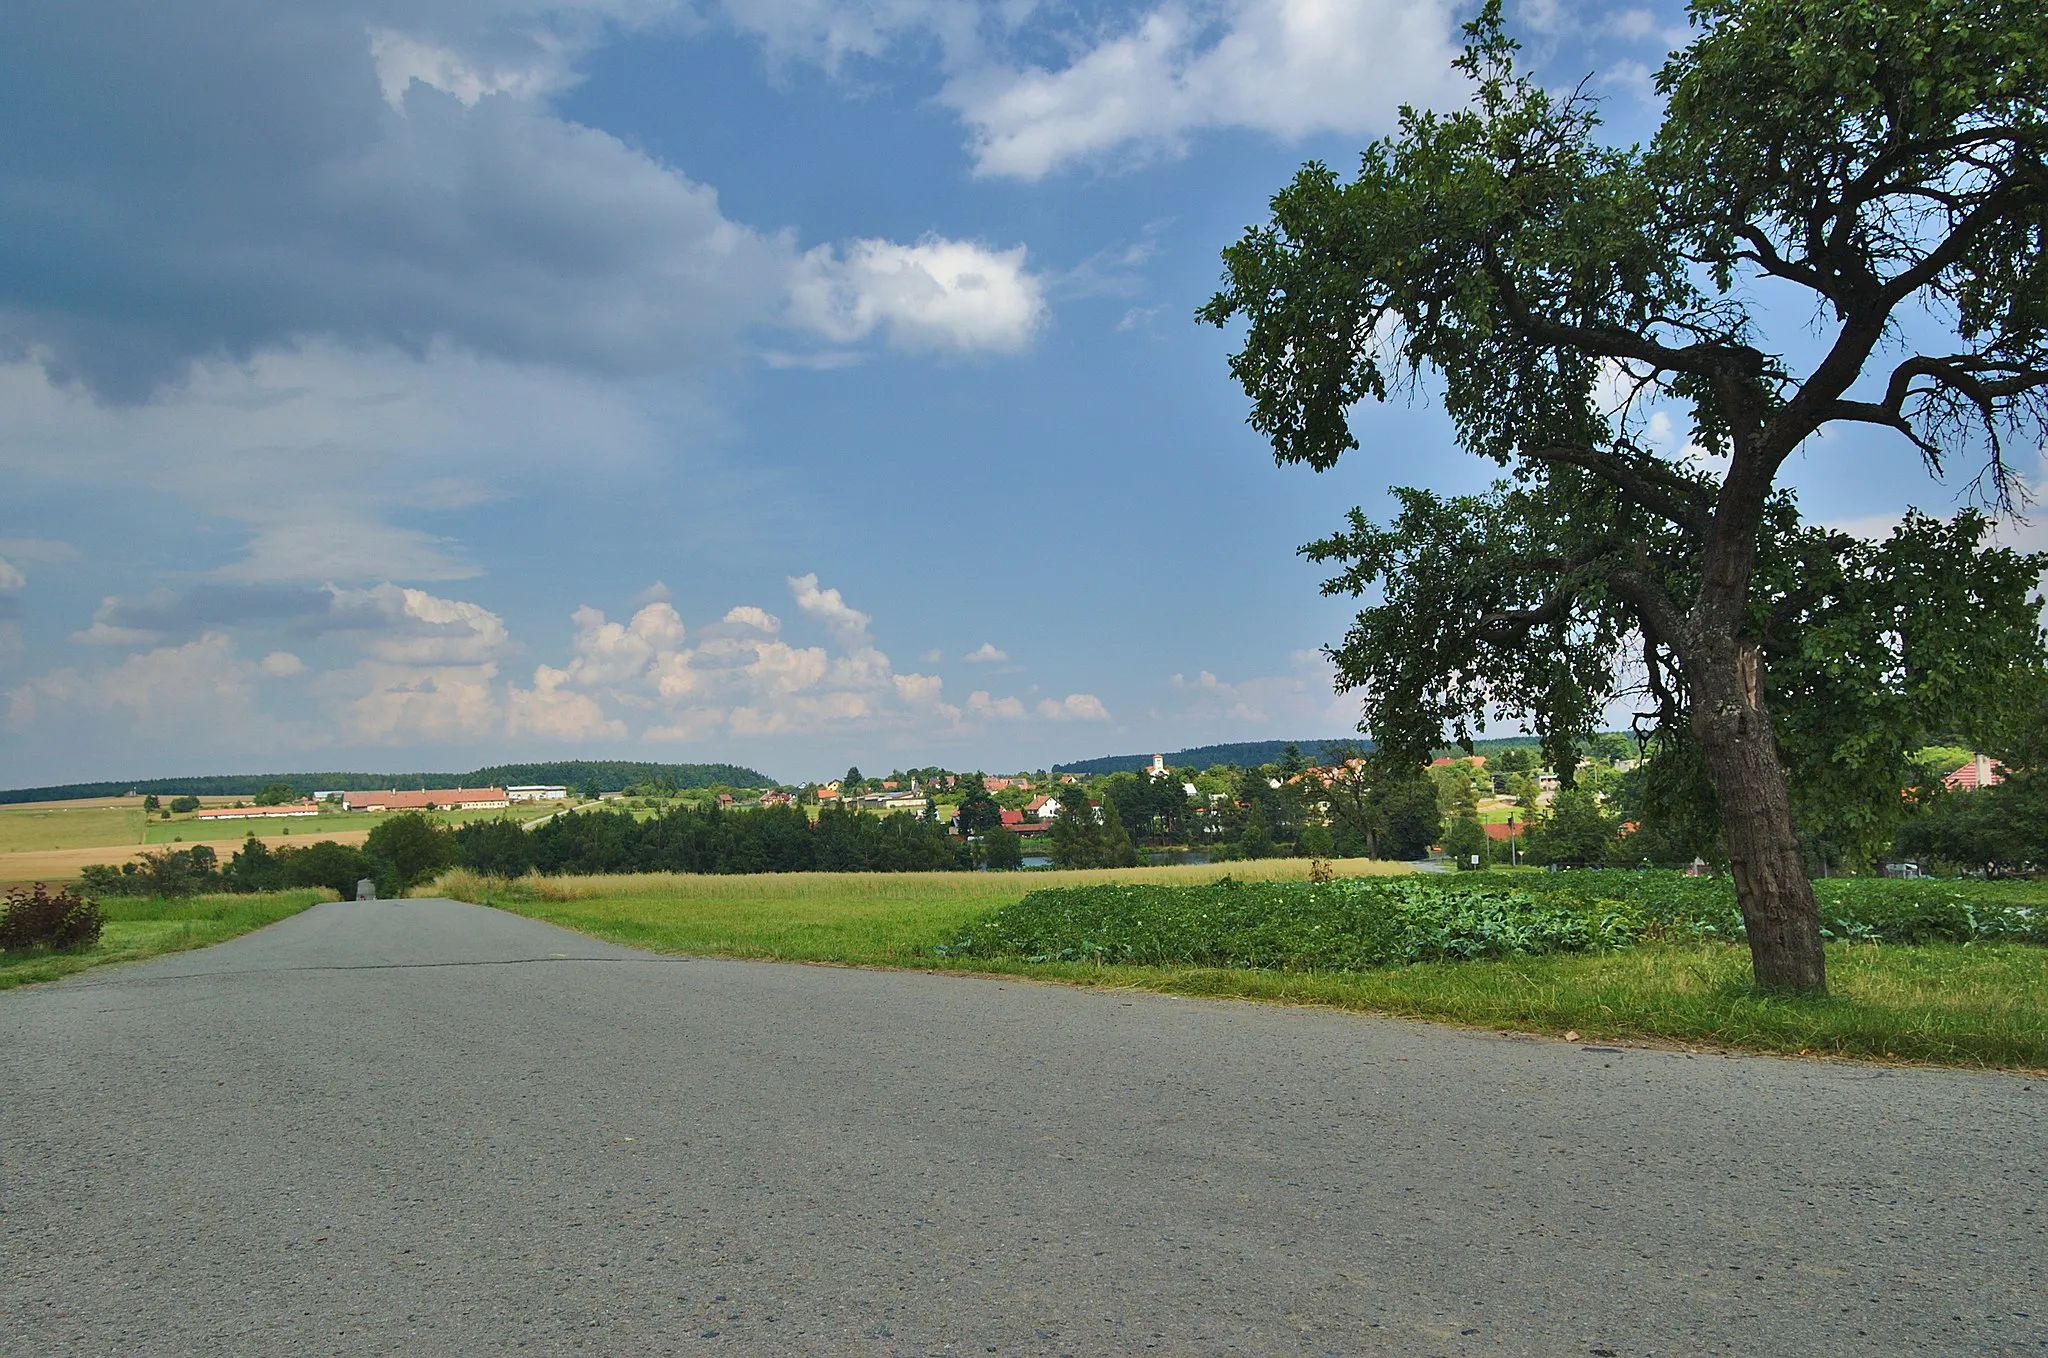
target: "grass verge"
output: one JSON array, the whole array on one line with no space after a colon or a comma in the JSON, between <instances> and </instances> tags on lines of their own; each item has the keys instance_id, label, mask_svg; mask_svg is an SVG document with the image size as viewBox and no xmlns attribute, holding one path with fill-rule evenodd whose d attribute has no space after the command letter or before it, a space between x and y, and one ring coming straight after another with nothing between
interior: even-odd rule
<instances>
[{"instance_id":1,"label":"grass verge","mask_svg":"<svg viewBox=\"0 0 2048 1358\"><path fill-rule=\"evenodd\" d=\"M99 944L92 949L74 952L0 953L0 989L50 980L109 963L134 961L218 943L290 916L334 896L320 889L301 889L274 893L206 895L174 899L109 897L101 902L105 924Z\"/></svg>"},{"instance_id":2,"label":"grass verge","mask_svg":"<svg viewBox=\"0 0 2048 1358\"><path fill-rule=\"evenodd\" d=\"M1011 975L1052 982L1327 1007L1507 1031L1558 1035L1574 1029L1588 1040L1642 1039L1756 1051L2048 1071L2048 948L2002 942L1885 944L1841 940L1828 946L1832 995L1819 1001L1760 996L1751 984L1746 947L1710 939L1646 944L1614 951L1502 957L1345 971L1027 961L1013 957L947 957L937 952L983 916L1041 887L1140 882L1202 882L1224 875L1301 876L1305 862L1278 862L1079 873L976 874L797 874L725 877L662 875L522 879L512 884L454 872L421 892L485 903L612 941L669 953Z\"/></svg>"}]
</instances>

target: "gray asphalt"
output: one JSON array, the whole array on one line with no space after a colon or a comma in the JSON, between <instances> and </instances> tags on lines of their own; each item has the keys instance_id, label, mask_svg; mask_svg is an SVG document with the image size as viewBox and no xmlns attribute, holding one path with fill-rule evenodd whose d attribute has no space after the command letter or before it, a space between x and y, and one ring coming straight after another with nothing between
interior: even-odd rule
<instances>
[{"instance_id":1,"label":"gray asphalt","mask_svg":"<svg viewBox=\"0 0 2048 1358\"><path fill-rule=\"evenodd\" d=\"M2048 1088L2026 1077L1574 1046L1348 1016L946 976L651 957L466 904L335 903L224 946L0 995L0 1349L12 1354L599 1352L1597 1354L2048 1354Z\"/></svg>"}]
</instances>

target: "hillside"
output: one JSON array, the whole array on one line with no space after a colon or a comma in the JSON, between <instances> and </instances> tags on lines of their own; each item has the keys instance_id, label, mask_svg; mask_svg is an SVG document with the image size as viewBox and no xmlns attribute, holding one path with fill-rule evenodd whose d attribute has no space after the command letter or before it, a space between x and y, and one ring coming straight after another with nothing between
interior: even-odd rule
<instances>
[{"instance_id":1,"label":"hillside","mask_svg":"<svg viewBox=\"0 0 2048 1358\"><path fill-rule=\"evenodd\" d=\"M631 761L562 761L490 766L464 773L430 772L382 773L342 772L302 772L214 775L94 782L0 790L0 804L118 796L130 793L208 796L250 796L271 783L285 782L300 790L366 791L394 788L504 786L508 784L558 784L612 792L637 783L666 781L679 790L714 786L757 787L775 786L775 780L748 767L726 764L672 764Z\"/></svg>"},{"instance_id":2,"label":"hillside","mask_svg":"<svg viewBox=\"0 0 2048 1358\"><path fill-rule=\"evenodd\" d=\"M1288 744L1298 746L1304 758L1317 763L1325 746L1347 745L1364 752L1372 749L1372 741L1355 738L1348 739L1244 742L1200 746L1165 754L1169 767L1203 769L1221 764L1248 767L1279 762ZM1150 765L1150 753L1108 756L1053 766L1053 772L1098 775L1140 770ZM1475 740L1473 752L1483 754L1496 753L1512 748L1538 748L1539 741L1529 735ZM1441 756L1463 755L1464 750L1446 747L1436 752Z\"/></svg>"}]
</instances>

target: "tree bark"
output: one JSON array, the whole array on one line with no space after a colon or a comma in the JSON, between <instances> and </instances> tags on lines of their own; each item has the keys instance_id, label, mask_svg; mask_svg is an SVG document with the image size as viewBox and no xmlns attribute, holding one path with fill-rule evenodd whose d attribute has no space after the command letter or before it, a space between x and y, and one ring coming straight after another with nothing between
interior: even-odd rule
<instances>
[{"instance_id":1,"label":"tree bark","mask_svg":"<svg viewBox=\"0 0 2048 1358\"><path fill-rule=\"evenodd\" d=\"M1760 990L1810 995L1826 994L1825 962L1812 886L1795 833L1786 778L1760 691L1760 657L1755 643L1731 637L1701 638L1692 669L1694 731L1715 791L1730 854L1732 872L1751 950L1755 978Z\"/></svg>"}]
</instances>

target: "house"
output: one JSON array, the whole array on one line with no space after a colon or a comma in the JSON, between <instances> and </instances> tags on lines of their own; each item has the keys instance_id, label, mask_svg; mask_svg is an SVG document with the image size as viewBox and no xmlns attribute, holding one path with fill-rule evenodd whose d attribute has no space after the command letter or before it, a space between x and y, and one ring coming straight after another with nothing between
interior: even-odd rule
<instances>
[{"instance_id":1,"label":"house","mask_svg":"<svg viewBox=\"0 0 2048 1358\"><path fill-rule=\"evenodd\" d=\"M548 785L523 785L506 787L505 792L508 801L512 803L566 800L569 794L566 786Z\"/></svg>"},{"instance_id":2,"label":"house","mask_svg":"<svg viewBox=\"0 0 2048 1358\"><path fill-rule=\"evenodd\" d=\"M1023 809L1027 816L1041 820L1049 819L1058 810L1058 803L1048 794L1039 794L1031 799Z\"/></svg>"},{"instance_id":3,"label":"house","mask_svg":"<svg viewBox=\"0 0 2048 1358\"><path fill-rule=\"evenodd\" d=\"M480 810L503 809L510 805L507 789L498 788L481 789L445 788L414 791L390 791L348 792L343 795L343 803L346 810L384 812L414 810Z\"/></svg>"},{"instance_id":4,"label":"house","mask_svg":"<svg viewBox=\"0 0 2048 1358\"><path fill-rule=\"evenodd\" d=\"M1950 791L1971 791L2000 784L2005 780L2006 769L1983 754L1976 754L1971 761L1944 777L1943 786Z\"/></svg>"},{"instance_id":5,"label":"house","mask_svg":"<svg viewBox=\"0 0 2048 1358\"><path fill-rule=\"evenodd\" d=\"M772 790L762 794L760 798L760 805L765 807L772 806L785 806L794 805L797 799L794 795L777 790Z\"/></svg>"},{"instance_id":6,"label":"house","mask_svg":"<svg viewBox=\"0 0 2048 1358\"><path fill-rule=\"evenodd\" d=\"M838 780L816 787L816 796L821 803L826 801L837 800L841 797L841 784Z\"/></svg>"},{"instance_id":7,"label":"house","mask_svg":"<svg viewBox=\"0 0 2048 1358\"><path fill-rule=\"evenodd\" d=\"M1150 764L1145 771L1150 779L1156 780L1168 777L1170 773L1165 764L1163 754L1155 753L1152 757Z\"/></svg>"},{"instance_id":8,"label":"house","mask_svg":"<svg viewBox=\"0 0 2048 1358\"><path fill-rule=\"evenodd\" d=\"M195 815L196 820L231 820L253 818L286 817L310 817L318 815L318 804L310 799L276 806L220 807L201 809Z\"/></svg>"},{"instance_id":9,"label":"house","mask_svg":"<svg viewBox=\"0 0 2048 1358\"><path fill-rule=\"evenodd\" d=\"M718 806L722 809L730 809L735 803L735 798L729 793L722 792L717 795L716 799Z\"/></svg>"},{"instance_id":10,"label":"house","mask_svg":"<svg viewBox=\"0 0 2048 1358\"><path fill-rule=\"evenodd\" d=\"M1001 811L1002 824L1004 828L1022 837L1034 837L1048 833L1051 827L1048 822L1027 820L1021 811L1006 809Z\"/></svg>"}]
</instances>

